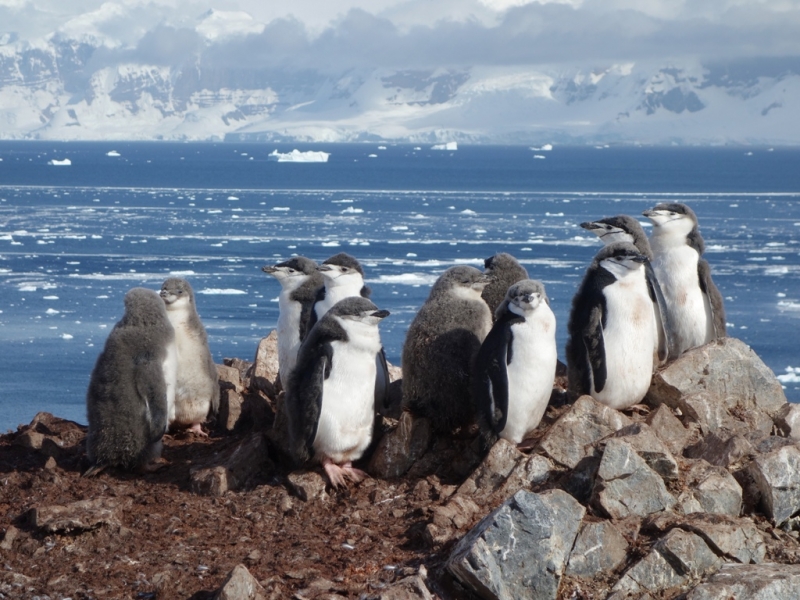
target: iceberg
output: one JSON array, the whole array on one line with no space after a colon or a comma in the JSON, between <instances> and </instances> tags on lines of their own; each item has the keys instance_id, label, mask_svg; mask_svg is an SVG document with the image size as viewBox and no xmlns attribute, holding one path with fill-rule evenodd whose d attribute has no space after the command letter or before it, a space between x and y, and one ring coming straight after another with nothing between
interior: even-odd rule
<instances>
[{"instance_id":1,"label":"iceberg","mask_svg":"<svg viewBox=\"0 0 800 600\"><path fill-rule=\"evenodd\" d=\"M454 151L458 149L457 142L448 142L444 144L437 144L432 146L430 150L441 150Z\"/></svg>"},{"instance_id":2,"label":"iceberg","mask_svg":"<svg viewBox=\"0 0 800 600\"><path fill-rule=\"evenodd\" d=\"M268 160L279 162L327 162L330 155L330 153L319 151L310 151L302 152L296 149L293 150L289 153L279 153L277 149L268 155Z\"/></svg>"},{"instance_id":3,"label":"iceberg","mask_svg":"<svg viewBox=\"0 0 800 600\"><path fill-rule=\"evenodd\" d=\"M120 157L121 155L118 151L112 150L106 153L106 156L113 157Z\"/></svg>"},{"instance_id":4,"label":"iceberg","mask_svg":"<svg viewBox=\"0 0 800 600\"><path fill-rule=\"evenodd\" d=\"M67 159L69 158L61 160L57 159L53 159L47 162L48 165L57 166L69 166L72 164L70 159Z\"/></svg>"}]
</instances>

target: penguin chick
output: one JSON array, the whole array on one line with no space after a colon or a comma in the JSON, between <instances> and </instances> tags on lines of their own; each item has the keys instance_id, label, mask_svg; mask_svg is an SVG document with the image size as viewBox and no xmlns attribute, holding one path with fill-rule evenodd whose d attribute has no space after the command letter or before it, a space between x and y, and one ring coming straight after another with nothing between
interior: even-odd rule
<instances>
[{"instance_id":1,"label":"penguin chick","mask_svg":"<svg viewBox=\"0 0 800 600\"><path fill-rule=\"evenodd\" d=\"M482 344L476 358L473 382L474 397L485 452L497 441L498 436L518 445L526 434L537 427L547 407L553 388L557 360L556 339L556 319L550 307L544 286L540 281L526 279L512 285L497 310L495 323Z\"/></svg>"},{"instance_id":2,"label":"penguin chick","mask_svg":"<svg viewBox=\"0 0 800 600\"><path fill-rule=\"evenodd\" d=\"M177 356L177 370L175 394L175 412L172 424L180 426L189 426L189 430L202 436L207 437L201 426L210 413L214 414L218 411L220 398L218 375L208 344L207 334L196 310L194 292L189 282L181 278L169 278L162 284L160 295L166 307L167 315L175 331L175 345Z\"/></svg>"},{"instance_id":3,"label":"penguin chick","mask_svg":"<svg viewBox=\"0 0 800 600\"><path fill-rule=\"evenodd\" d=\"M481 294L489 279L474 267L462 265L448 268L433 285L429 296L413 320L408 330L402 352L403 377L402 382L403 406L416 415L429 418L434 428L443 432L451 432L457 428L468 426L474 419L471 398L470 379L474 359L482 342L491 328L492 319L489 309Z\"/></svg>"},{"instance_id":4,"label":"penguin chick","mask_svg":"<svg viewBox=\"0 0 800 600\"><path fill-rule=\"evenodd\" d=\"M674 330L674 347L670 349L670 356L676 357L691 348L703 345L726 335L725 315L723 299L712 279L710 266L702 257L705 242L700 234L696 215L687 205L680 203L662 203L643 213L653 224L650 242L654 254L653 269L662 289L671 326Z\"/></svg>"},{"instance_id":5,"label":"penguin chick","mask_svg":"<svg viewBox=\"0 0 800 600\"><path fill-rule=\"evenodd\" d=\"M665 299L659 283L652 266L653 254L647 237L639 221L628 215L619 215L590 222L584 222L579 225L598 236L605 246L615 242L630 242L648 259L645 265L645 272L651 297L653 301L653 307L657 332L657 343L654 349L655 357L655 364L665 364L670 358L669 349L675 346L675 332L670 322Z\"/></svg>"},{"instance_id":6,"label":"penguin chick","mask_svg":"<svg viewBox=\"0 0 800 600\"><path fill-rule=\"evenodd\" d=\"M84 475L93 476L106 467L117 467L127 470L147 468L161 456L161 438L168 427L168 393L174 393L175 381L174 353L168 351L174 344L174 332L166 313L165 306L156 292L142 288L133 288L124 296L125 313L110 333L92 371L86 397L88 426L86 445L88 458L92 465Z\"/></svg>"},{"instance_id":7,"label":"penguin chick","mask_svg":"<svg viewBox=\"0 0 800 600\"><path fill-rule=\"evenodd\" d=\"M653 352L655 333L654 317L643 266L647 259L632 243L616 242L601 249L592 262L573 300L568 327L569 335L566 350L570 391L576 395L589 394L599 401L615 409L626 408L639 402L648 391L653 371Z\"/></svg>"},{"instance_id":8,"label":"penguin chick","mask_svg":"<svg viewBox=\"0 0 800 600\"><path fill-rule=\"evenodd\" d=\"M490 278L489 282L483 290L482 297L489 307L494 318L498 307L503 301L510 286L517 282L528 278L528 274L525 268L511 255L507 253L498 253L484 260L484 274Z\"/></svg>"},{"instance_id":9,"label":"penguin chick","mask_svg":"<svg viewBox=\"0 0 800 600\"><path fill-rule=\"evenodd\" d=\"M309 258L299 256L272 266L263 266L262 271L276 278L281 285L282 289L279 295L279 314L277 331L278 337L279 373L281 382L286 382L296 362L298 349L308 330L313 307L317 295L324 285L322 273L317 270L317 263Z\"/></svg>"},{"instance_id":10,"label":"penguin chick","mask_svg":"<svg viewBox=\"0 0 800 600\"><path fill-rule=\"evenodd\" d=\"M334 305L312 329L300 347L296 366L290 374L286 391L286 402L292 451L301 463L312 457L321 463L334 487L344 486L347 478L359 483L367 474L353 467L352 462L360 458L372 441L376 414L376 354L381 347L378 325L390 312L378 309L370 300L357 296L346 298Z\"/></svg>"}]
</instances>

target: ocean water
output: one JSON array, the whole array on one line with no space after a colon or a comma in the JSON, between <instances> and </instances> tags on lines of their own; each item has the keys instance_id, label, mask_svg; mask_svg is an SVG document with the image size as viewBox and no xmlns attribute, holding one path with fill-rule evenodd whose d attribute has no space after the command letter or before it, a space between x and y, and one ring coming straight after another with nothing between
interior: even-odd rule
<instances>
[{"instance_id":1,"label":"ocean water","mask_svg":"<svg viewBox=\"0 0 800 600\"><path fill-rule=\"evenodd\" d=\"M550 152L526 147L461 146L455 151L431 151L430 146L363 144L346 145L0 142L0 430L12 429L42 409L85 424L85 394L93 364L115 322L121 317L125 292L136 285L157 289L168 276L184 276L192 283L216 362L230 356L252 359L258 340L277 325L279 283L259 270L297 253L319 261L345 250L363 263L376 305L392 312L380 328L389 361L399 365L404 333L438 275L451 265L465 263L481 267L484 258L503 250L516 256L534 278L543 280L558 322L557 338L562 361L571 299L600 242L578 226L580 222L621 213L636 215L662 201L685 201L698 215L715 281L725 298L729 334L747 342L780 377L790 400L800 402L800 149L740 148L554 147ZM295 149L331 152L328 163L298 164L267 161L269 152ZM68 167L48 164L69 159Z\"/></svg>"}]
</instances>

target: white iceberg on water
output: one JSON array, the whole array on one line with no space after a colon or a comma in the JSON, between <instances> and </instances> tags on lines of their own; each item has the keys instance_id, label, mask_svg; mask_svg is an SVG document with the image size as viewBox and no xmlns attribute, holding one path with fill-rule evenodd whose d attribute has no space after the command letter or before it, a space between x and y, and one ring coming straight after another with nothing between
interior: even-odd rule
<instances>
[{"instance_id":1,"label":"white iceberg on water","mask_svg":"<svg viewBox=\"0 0 800 600\"><path fill-rule=\"evenodd\" d=\"M57 159L53 159L47 162L48 165L57 166L69 166L72 164L70 159L67 158L62 160Z\"/></svg>"},{"instance_id":2,"label":"white iceberg on water","mask_svg":"<svg viewBox=\"0 0 800 600\"><path fill-rule=\"evenodd\" d=\"M121 155L118 151L112 150L106 153L106 156L113 157L120 157Z\"/></svg>"},{"instance_id":3,"label":"white iceberg on water","mask_svg":"<svg viewBox=\"0 0 800 600\"><path fill-rule=\"evenodd\" d=\"M296 149L295 149L288 153L279 153L277 149L268 155L268 160L280 162L327 162L330 155L330 153L319 151L310 151L302 152Z\"/></svg>"},{"instance_id":4,"label":"white iceberg on water","mask_svg":"<svg viewBox=\"0 0 800 600\"><path fill-rule=\"evenodd\" d=\"M437 144L432 146L430 150L441 150L454 151L458 149L457 142L448 142L444 144Z\"/></svg>"}]
</instances>

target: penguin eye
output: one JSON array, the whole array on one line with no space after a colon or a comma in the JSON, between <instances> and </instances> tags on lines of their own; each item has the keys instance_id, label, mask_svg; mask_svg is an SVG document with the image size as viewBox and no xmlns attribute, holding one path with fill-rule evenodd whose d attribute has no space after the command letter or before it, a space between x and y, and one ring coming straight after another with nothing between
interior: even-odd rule
<instances>
[{"instance_id":1,"label":"penguin eye","mask_svg":"<svg viewBox=\"0 0 800 600\"><path fill-rule=\"evenodd\" d=\"M348 272L350 269L347 267L342 267L342 272Z\"/></svg>"},{"instance_id":2,"label":"penguin eye","mask_svg":"<svg viewBox=\"0 0 800 600\"><path fill-rule=\"evenodd\" d=\"M291 268L289 268L288 271L290 273L295 273L295 270Z\"/></svg>"}]
</instances>

